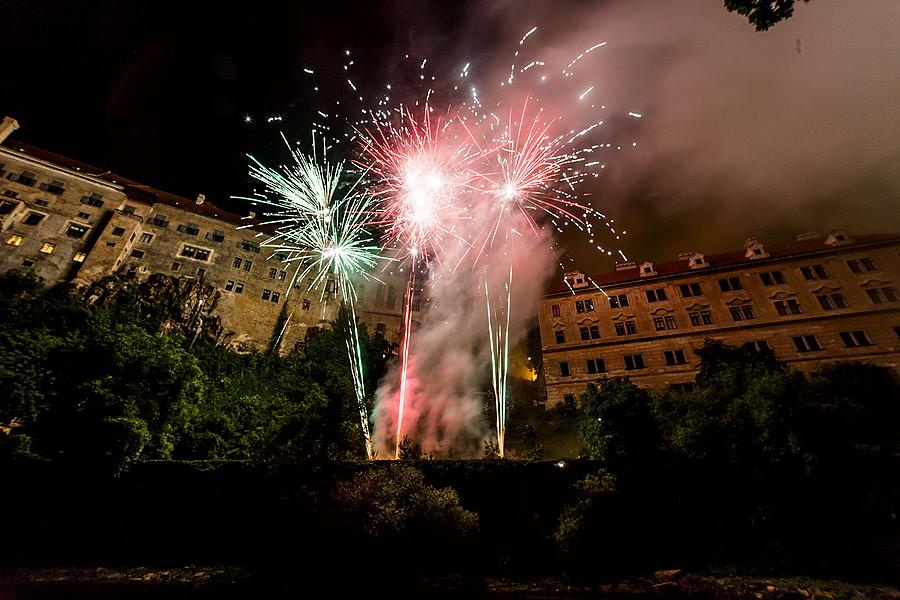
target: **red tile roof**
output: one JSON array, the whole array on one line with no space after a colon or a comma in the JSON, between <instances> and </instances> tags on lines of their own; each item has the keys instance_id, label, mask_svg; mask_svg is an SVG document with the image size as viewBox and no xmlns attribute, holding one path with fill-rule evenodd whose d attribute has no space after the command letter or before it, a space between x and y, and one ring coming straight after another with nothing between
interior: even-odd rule
<instances>
[{"instance_id":1,"label":"red tile roof","mask_svg":"<svg viewBox=\"0 0 900 600\"><path fill-rule=\"evenodd\" d=\"M691 269L688 265L688 259L653 264L656 276L641 278L639 274L640 262L635 262L635 266L624 270L588 275L591 281L602 287L618 286L634 281L644 281L672 275L695 273L701 274L705 271L724 267L745 266L749 267L775 259L805 254L832 249L834 247L825 245L826 234L812 239L805 239L772 246L764 245L765 250L770 256L764 259L748 260L745 255L746 249L741 249L710 255L704 255L704 260L710 266L700 269ZM875 234L855 236L848 236L853 240L853 244L843 244L836 248L846 248L865 243L893 240L900 242L900 232L891 234ZM546 293L550 294L571 291L564 281L556 281L550 285ZM578 288L576 292L595 289L592 285L587 288Z\"/></svg>"},{"instance_id":2,"label":"red tile roof","mask_svg":"<svg viewBox=\"0 0 900 600\"><path fill-rule=\"evenodd\" d=\"M254 229L262 229L257 220L243 219L238 215L220 209L214 203L206 201L201 205L192 200L139 183L114 173L19 141L6 139L2 145L26 155L71 170L88 175L100 180L124 187L127 197L150 204L157 202L177 207L187 211L239 225L254 225Z\"/></svg>"}]
</instances>

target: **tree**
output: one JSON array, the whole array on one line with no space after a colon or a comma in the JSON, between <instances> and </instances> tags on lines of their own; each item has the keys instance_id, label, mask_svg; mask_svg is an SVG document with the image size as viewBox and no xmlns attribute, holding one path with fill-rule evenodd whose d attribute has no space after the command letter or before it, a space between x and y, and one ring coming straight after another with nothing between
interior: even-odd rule
<instances>
[{"instance_id":1,"label":"tree","mask_svg":"<svg viewBox=\"0 0 900 600\"><path fill-rule=\"evenodd\" d=\"M795 0L725 0L724 5L728 11L737 13L745 16L750 24L754 25L757 31L765 31L776 24L789 18L793 15ZM805 3L810 0L801 0Z\"/></svg>"},{"instance_id":2,"label":"tree","mask_svg":"<svg viewBox=\"0 0 900 600\"><path fill-rule=\"evenodd\" d=\"M635 385L626 377L614 377L602 381L599 387L592 383L587 385L587 390L580 398L582 410L579 426L582 438L586 445L591 458L603 460L613 469L645 463L655 458L659 451L660 439L657 423L651 409L651 397L649 392Z\"/></svg>"}]
</instances>

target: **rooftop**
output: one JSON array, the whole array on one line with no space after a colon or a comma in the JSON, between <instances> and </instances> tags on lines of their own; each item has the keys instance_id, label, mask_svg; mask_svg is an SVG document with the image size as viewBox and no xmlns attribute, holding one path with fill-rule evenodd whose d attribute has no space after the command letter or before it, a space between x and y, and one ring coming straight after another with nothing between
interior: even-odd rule
<instances>
[{"instance_id":1,"label":"rooftop","mask_svg":"<svg viewBox=\"0 0 900 600\"><path fill-rule=\"evenodd\" d=\"M855 236L847 236L850 241L832 245L826 244L827 235L819 235L801 234L796 241L771 246L765 245L765 252L769 255L765 258L751 259L747 257L745 248L709 255L698 252L680 252L681 259L662 263L652 263L655 275L641 277L639 268L642 263L635 261L627 268L596 274L587 274L588 287L583 289L596 289L593 284L602 287L618 286L639 281L655 280L669 276L675 276L739 266L747 267L783 258L829 250L836 247L845 248L884 241L900 241L900 232L889 234L874 234ZM564 281L557 281L547 289L547 295L572 291ZM702 255L707 266L703 268L690 268L689 257L698 254Z\"/></svg>"}]
</instances>

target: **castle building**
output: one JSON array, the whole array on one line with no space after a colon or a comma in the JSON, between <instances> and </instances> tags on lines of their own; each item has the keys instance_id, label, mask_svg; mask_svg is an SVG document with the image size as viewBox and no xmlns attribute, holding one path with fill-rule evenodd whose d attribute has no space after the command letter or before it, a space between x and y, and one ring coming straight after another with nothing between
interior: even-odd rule
<instances>
[{"instance_id":1,"label":"castle building","mask_svg":"<svg viewBox=\"0 0 900 600\"><path fill-rule=\"evenodd\" d=\"M0 274L12 270L32 273L50 284L69 282L84 288L116 273L132 273L143 279L154 273L198 279L217 288L215 305L197 309L219 318L223 329L222 342L240 350L265 349L277 338L279 348L285 351L304 339L308 329L334 320L342 297L334 280L327 280L323 289L310 289L311 278L298 279L306 267L299 261L286 261L288 256L262 244L272 233L251 214L243 218L220 209L200 195L193 201L7 138L19 125L7 116L0 127ZM394 343L399 339L407 277L384 269L373 273L374 278L358 283L357 315L371 333L378 330Z\"/></svg>"},{"instance_id":2,"label":"castle building","mask_svg":"<svg viewBox=\"0 0 900 600\"><path fill-rule=\"evenodd\" d=\"M708 256L698 252L682 252L676 261L657 264L651 262L618 264L614 272L595 275L568 273L561 284L547 293L538 308L547 406L575 402L588 383L604 377L627 375L641 387L691 389L699 361L693 352L711 338L731 345L770 349L778 359L801 371L811 372L829 363L854 360L900 369L900 234L851 236L838 229L827 235L803 234L791 243L769 247L754 238L748 238L742 249Z\"/></svg>"}]
</instances>

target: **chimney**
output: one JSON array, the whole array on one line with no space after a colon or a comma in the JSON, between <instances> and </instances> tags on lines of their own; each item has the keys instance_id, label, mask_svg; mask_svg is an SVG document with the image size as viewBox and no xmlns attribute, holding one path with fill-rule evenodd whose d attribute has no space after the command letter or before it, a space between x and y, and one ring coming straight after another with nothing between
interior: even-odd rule
<instances>
[{"instance_id":1,"label":"chimney","mask_svg":"<svg viewBox=\"0 0 900 600\"><path fill-rule=\"evenodd\" d=\"M200 205L204 204L205 200L205 195L203 194L198 194L196 199L195 202L196 205Z\"/></svg>"},{"instance_id":2,"label":"chimney","mask_svg":"<svg viewBox=\"0 0 900 600\"><path fill-rule=\"evenodd\" d=\"M6 116L0 124L0 144L7 139L9 135L19 128L18 122L10 117Z\"/></svg>"}]
</instances>

